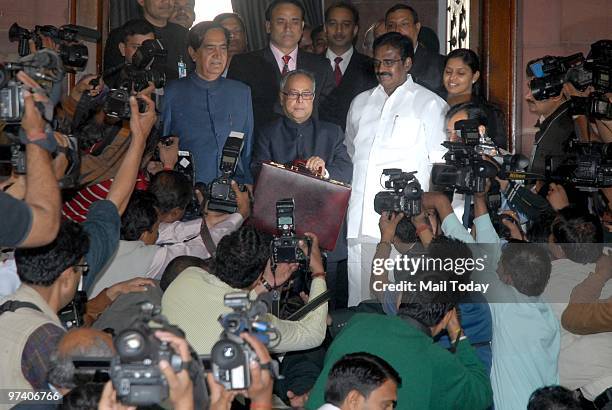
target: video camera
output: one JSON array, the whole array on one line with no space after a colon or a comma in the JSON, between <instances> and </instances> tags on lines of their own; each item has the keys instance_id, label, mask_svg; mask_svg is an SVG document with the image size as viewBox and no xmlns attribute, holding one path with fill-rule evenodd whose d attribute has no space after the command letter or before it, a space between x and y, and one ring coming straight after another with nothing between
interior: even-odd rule
<instances>
[{"instance_id":1,"label":"video camera","mask_svg":"<svg viewBox=\"0 0 612 410\"><path fill-rule=\"evenodd\" d=\"M141 307L141 314L128 329L124 330L114 337L114 344L117 354L110 362L110 377L117 394L117 398L123 403L128 405L141 406L160 403L167 399L169 393L168 382L159 367L159 362L163 360L167 361L176 373L180 372L184 367L181 357L169 344L156 338L153 332L161 330L170 332L184 338L183 332L177 327L169 324L166 318L160 314L161 309L150 303L144 303Z\"/></svg>"},{"instance_id":2,"label":"video camera","mask_svg":"<svg viewBox=\"0 0 612 410\"><path fill-rule=\"evenodd\" d=\"M486 134L481 136L478 129L480 125L477 119L468 120L456 121L455 129L461 140L456 142L446 141L442 144L448 150L444 157L446 164L433 164L431 177L434 184L453 189L458 193L469 194L485 191L486 182L488 178L499 177L505 179L516 179L520 180L535 179L537 175L523 172L529 162L524 156L520 155L503 154ZM483 159L483 155L489 156L499 165L500 169L490 161Z\"/></svg>"},{"instance_id":3,"label":"video camera","mask_svg":"<svg viewBox=\"0 0 612 410\"><path fill-rule=\"evenodd\" d=\"M402 212L407 217L415 216L421 213L422 207L421 199L423 193L420 183L415 177L416 171L410 172L404 172L400 169L384 169L381 178L385 175L389 177L384 184L385 191L378 192L375 196L374 201L374 209L379 214L385 211L394 212Z\"/></svg>"},{"instance_id":4,"label":"video camera","mask_svg":"<svg viewBox=\"0 0 612 410\"><path fill-rule=\"evenodd\" d=\"M596 91L603 93L612 91L611 79L612 75L612 40L601 40L591 44L591 49L586 59L582 53L577 53L567 57L547 56L530 63L529 68L534 77L529 84L533 97L539 101L561 95L564 83L568 82L572 84L579 90L584 91L587 87L592 85Z\"/></svg>"},{"instance_id":5,"label":"video camera","mask_svg":"<svg viewBox=\"0 0 612 410\"><path fill-rule=\"evenodd\" d=\"M570 101L570 111L571 115L583 115L594 119L605 120L612 120L612 104L604 94L596 92L587 97L572 97Z\"/></svg>"},{"instance_id":6,"label":"video camera","mask_svg":"<svg viewBox=\"0 0 612 410\"><path fill-rule=\"evenodd\" d=\"M214 379L219 383L223 385L226 390L237 390L248 389L251 383L250 370L250 362L259 358L249 344L240 337L241 333L246 332L251 334L260 340L266 347L273 341L276 345L280 340L280 332L260 318L267 313L266 305L260 301L250 302L247 292L225 294L224 300L225 306L231 308L232 312L220 316L219 321L224 330L219 340L213 345L209 359ZM278 363L272 360L270 370L274 377L279 378ZM208 358L204 357L202 362L206 363Z\"/></svg>"},{"instance_id":7,"label":"video camera","mask_svg":"<svg viewBox=\"0 0 612 410\"><path fill-rule=\"evenodd\" d=\"M293 198L278 200L276 204L277 224L278 235L274 237L271 243L271 253L274 264L283 263L299 263L307 266L309 262L309 256L312 243L309 237L298 237L296 234L294 213L295 203ZM301 240L308 246L308 254L305 254L298 244Z\"/></svg>"},{"instance_id":8,"label":"video camera","mask_svg":"<svg viewBox=\"0 0 612 410\"><path fill-rule=\"evenodd\" d=\"M64 79L64 67L57 53L51 50L43 49L21 58L16 62L8 62L0 66L0 120L10 124L19 124L24 113L23 84L15 77L19 71L23 71L36 82L44 91L50 97L53 87ZM51 120L52 113L42 112L42 114L48 121Z\"/></svg>"},{"instance_id":9,"label":"video camera","mask_svg":"<svg viewBox=\"0 0 612 410\"><path fill-rule=\"evenodd\" d=\"M546 178L554 181L569 182L573 184L578 188L584 190L590 190L601 188L612 187L612 143L601 143L595 142L585 143L572 140L569 145L568 154L561 158L548 157L546 163Z\"/></svg>"},{"instance_id":10,"label":"video camera","mask_svg":"<svg viewBox=\"0 0 612 410\"><path fill-rule=\"evenodd\" d=\"M236 195L231 186L231 181L235 174L238 162L244 143L244 134L232 131L226 141L222 151L220 166L221 176L215 179L209 184L207 196L208 204L208 210L229 213L235 213L237 209ZM239 184L239 189L244 192L246 187L242 184Z\"/></svg>"},{"instance_id":11,"label":"video camera","mask_svg":"<svg viewBox=\"0 0 612 410\"><path fill-rule=\"evenodd\" d=\"M14 23L9 30L9 40L12 42L18 42L18 52L21 57L29 55L31 51L29 45L29 40L33 40L38 50L41 50L43 46L41 36L45 36L51 38L58 46L58 53L62 60L64 65L75 70L80 71L84 69L88 61L88 48L83 44L78 43L79 41L98 42L101 36L98 31L85 27L71 24L62 26L59 28L51 25L37 26L31 31Z\"/></svg>"},{"instance_id":12,"label":"video camera","mask_svg":"<svg viewBox=\"0 0 612 410\"><path fill-rule=\"evenodd\" d=\"M163 88L166 83L166 78L165 73L152 67L156 60L167 56L167 51L158 39L144 41L132 58L132 64L120 65L119 68L124 68L121 85L118 89L111 89L104 104L104 111L107 116L124 119L129 119L131 113L129 103L129 98L133 92L140 92L148 87L149 83L153 83L156 88ZM142 99L137 99L139 110L141 113L146 111L146 104Z\"/></svg>"}]
</instances>

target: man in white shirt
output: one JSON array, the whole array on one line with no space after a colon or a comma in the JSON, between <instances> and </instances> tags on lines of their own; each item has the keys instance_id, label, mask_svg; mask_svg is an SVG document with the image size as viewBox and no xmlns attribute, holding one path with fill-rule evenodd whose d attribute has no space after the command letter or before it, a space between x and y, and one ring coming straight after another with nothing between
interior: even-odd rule
<instances>
[{"instance_id":1,"label":"man in white shirt","mask_svg":"<svg viewBox=\"0 0 612 410\"><path fill-rule=\"evenodd\" d=\"M384 168L401 168L404 172L417 171L416 176L424 191L428 190L432 163L442 161L444 149L441 145L445 138L444 127L444 116L448 107L446 102L432 92L414 82L409 74L412 65L413 49L412 41L407 37L393 31L377 38L374 44L374 63L379 86L358 95L353 101L347 117L346 145L354 165L352 192L348 212L348 239L349 305L354 306L369 296L368 282L371 261L380 236L378 225L379 215L375 212L373 204L375 194L382 190L380 179Z\"/></svg>"},{"instance_id":2,"label":"man in white shirt","mask_svg":"<svg viewBox=\"0 0 612 410\"><path fill-rule=\"evenodd\" d=\"M551 227L553 239L549 244L549 249L554 258L549 282L543 294L559 321L569 301L573 289L589 276L609 268L605 266L611 260L602 256L602 227L595 215L584 214L578 210L567 207L560 210ZM580 389L586 400L593 401L612 385L612 333L608 332L588 335L576 335L561 327L561 345L559 359L559 374L561 384L573 390ZM601 291L600 299L612 297L612 282L608 281ZM555 191L563 190L561 186L556 186Z\"/></svg>"},{"instance_id":3,"label":"man in white shirt","mask_svg":"<svg viewBox=\"0 0 612 410\"><path fill-rule=\"evenodd\" d=\"M377 356L365 352L347 354L335 363L330 371L324 395L326 403L318 410L355 410L378 409L390 410L394 409L397 401L397 390L402 384L401 378L397 372L388 362Z\"/></svg>"}]
</instances>

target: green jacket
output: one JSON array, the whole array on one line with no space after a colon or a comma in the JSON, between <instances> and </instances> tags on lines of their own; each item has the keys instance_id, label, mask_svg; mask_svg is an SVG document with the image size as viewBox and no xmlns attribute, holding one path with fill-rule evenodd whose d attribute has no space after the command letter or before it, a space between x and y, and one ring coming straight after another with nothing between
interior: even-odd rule
<instances>
[{"instance_id":1,"label":"green jacket","mask_svg":"<svg viewBox=\"0 0 612 410\"><path fill-rule=\"evenodd\" d=\"M306 408L310 410L315 410L324 404L324 392L329 372L334 363L347 353L366 352L379 356L392 365L402 378L402 386L398 391L397 410L420 409L466 409L475 410L487 408L492 402L492 392L489 378L486 371L468 340L459 341L455 355L435 344L430 337L398 317L384 316L376 314L357 314L347 324L331 345L326 355L324 368L311 392Z\"/></svg>"}]
</instances>

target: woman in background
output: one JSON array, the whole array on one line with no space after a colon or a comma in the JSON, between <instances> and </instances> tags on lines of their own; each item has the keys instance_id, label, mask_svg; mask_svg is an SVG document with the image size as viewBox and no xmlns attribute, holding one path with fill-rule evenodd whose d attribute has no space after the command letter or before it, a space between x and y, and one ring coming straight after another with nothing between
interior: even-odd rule
<instances>
[{"instance_id":1,"label":"woman in background","mask_svg":"<svg viewBox=\"0 0 612 410\"><path fill-rule=\"evenodd\" d=\"M487 116L487 129L490 137L498 147L506 149L508 144L506 130L504 113L500 109L486 101L480 94L480 66L479 59L476 53L468 49L455 49L446 56L443 77L443 84L447 92L446 102L451 106L471 101L482 106Z\"/></svg>"}]
</instances>

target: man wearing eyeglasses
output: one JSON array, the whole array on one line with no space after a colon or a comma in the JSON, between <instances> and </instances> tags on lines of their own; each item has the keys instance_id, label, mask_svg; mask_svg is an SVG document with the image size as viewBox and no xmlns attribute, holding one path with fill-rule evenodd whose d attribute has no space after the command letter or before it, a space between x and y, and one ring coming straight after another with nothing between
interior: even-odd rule
<instances>
[{"instance_id":1,"label":"man wearing eyeglasses","mask_svg":"<svg viewBox=\"0 0 612 410\"><path fill-rule=\"evenodd\" d=\"M334 124L312 118L314 99L317 91L315 78L310 72L303 70L294 70L286 74L281 80L279 97L281 106L283 110L283 116L260 129L255 141L252 165L253 173L257 173L263 161L272 161L283 164L290 163L296 160L304 160L308 169L317 174L343 182L350 183L352 175L352 165L343 141L344 135L340 127Z\"/></svg>"},{"instance_id":2,"label":"man wearing eyeglasses","mask_svg":"<svg viewBox=\"0 0 612 410\"><path fill-rule=\"evenodd\" d=\"M431 170L433 162L441 162L444 149L441 144L445 139L445 126L444 115L448 107L445 101L432 92L414 82L410 74L414 50L411 39L395 31L379 36L374 43L374 66L379 85L358 95L352 102L347 118L346 138L345 143L354 166L351 197L347 216L348 234L349 303L352 306L369 297L368 271L380 236L378 225L379 216L374 209L374 195L382 189L380 181L383 169L399 168L406 172L417 171L416 177L424 191L428 191Z\"/></svg>"},{"instance_id":3,"label":"man wearing eyeglasses","mask_svg":"<svg viewBox=\"0 0 612 410\"><path fill-rule=\"evenodd\" d=\"M255 141L252 165L253 175L257 174L262 162L270 160L282 164L290 163L296 160L304 160L308 169L315 173L342 182L351 183L353 167L344 144L344 133L338 125L316 119L312 115L314 102L318 89L314 75L307 71L298 69L287 73L281 80L279 98L283 113L282 117L261 128L258 132ZM335 249L327 255L327 278L328 288L333 292L329 307L333 309L337 306L346 306L347 293L346 264L338 264L342 261L346 261L347 255L345 235L340 235Z\"/></svg>"}]
</instances>

